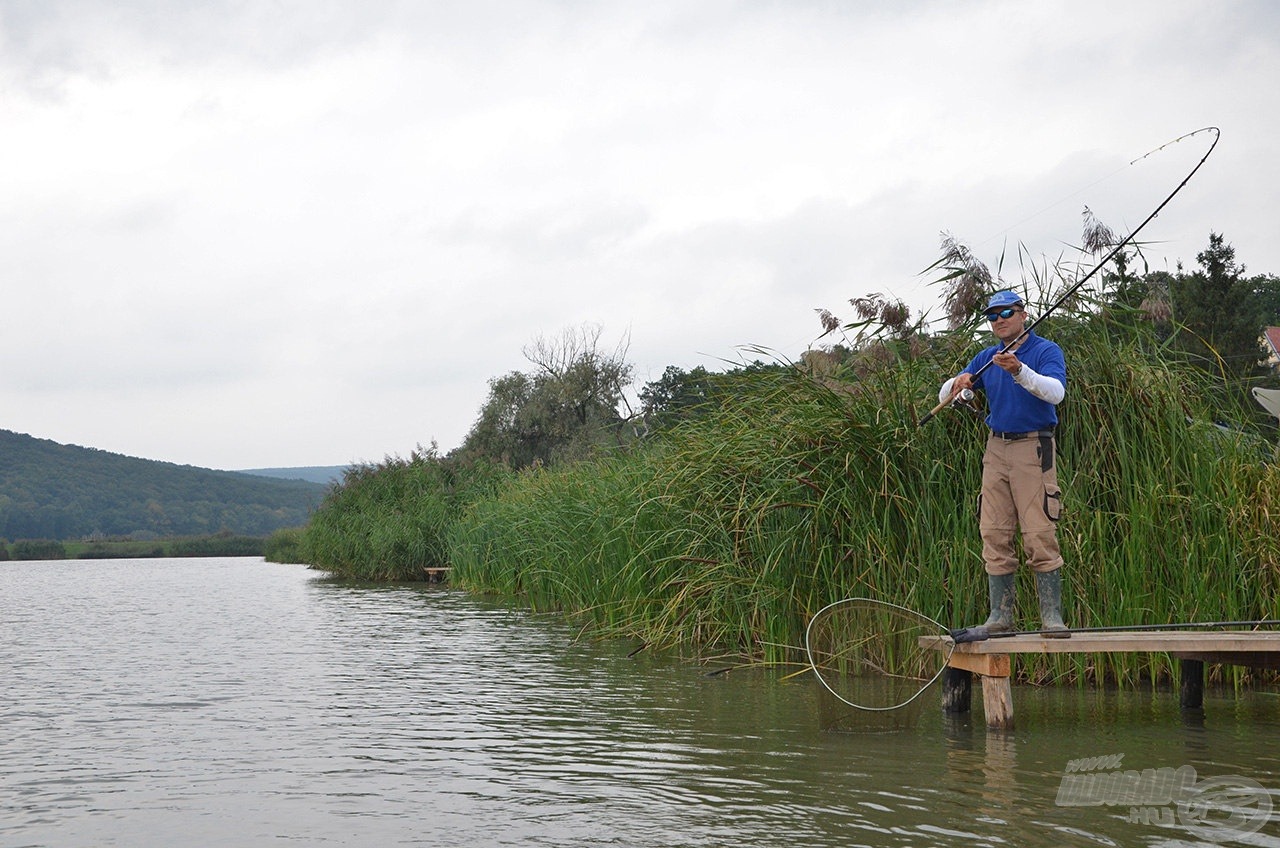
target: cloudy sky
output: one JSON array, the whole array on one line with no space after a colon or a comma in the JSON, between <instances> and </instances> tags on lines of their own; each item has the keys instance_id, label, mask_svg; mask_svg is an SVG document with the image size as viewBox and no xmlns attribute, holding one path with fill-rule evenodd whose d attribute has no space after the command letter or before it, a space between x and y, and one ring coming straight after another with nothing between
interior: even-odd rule
<instances>
[{"instance_id":1,"label":"cloudy sky","mask_svg":"<svg viewBox=\"0 0 1280 848\"><path fill-rule=\"evenodd\" d=\"M816 307L849 314L848 299L879 291L936 314L938 292L920 272L937 258L941 231L954 233L1015 286L1024 275L1013 255L1054 257L1078 240L1083 205L1121 233L1142 221L1204 152L1211 137L1203 133L1130 167L1131 159L1208 124L1222 128L1217 150L1188 186L1142 234L1153 266L1193 265L1211 230L1225 234L1250 272L1279 273L1280 4L1268 2L962 0L958 2L462 0L0 0L0 428L136 456L217 468L340 464L407 453L420 443L456 448L474 421L491 377L530 367L520 351L535 338L594 323L610 349L624 338L641 385L669 366L723 368L752 344L795 358L820 335Z\"/></svg>"}]
</instances>

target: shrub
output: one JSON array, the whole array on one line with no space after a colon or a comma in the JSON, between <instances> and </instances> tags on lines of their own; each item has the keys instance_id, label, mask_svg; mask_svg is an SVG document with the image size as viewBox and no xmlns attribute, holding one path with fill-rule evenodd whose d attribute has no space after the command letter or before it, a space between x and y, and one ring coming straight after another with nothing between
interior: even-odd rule
<instances>
[{"instance_id":1,"label":"shrub","mask_svg":"<svg viewBox=\"0 0 1280 848\"><path fill-rule=\"evenodd\" d=\"M14 542L11 547L12 558L16 560L54 560L66 558L66 552L62 543L54 540L38 539L40 540L19 540Z\"/></svg>"}]
</instances>

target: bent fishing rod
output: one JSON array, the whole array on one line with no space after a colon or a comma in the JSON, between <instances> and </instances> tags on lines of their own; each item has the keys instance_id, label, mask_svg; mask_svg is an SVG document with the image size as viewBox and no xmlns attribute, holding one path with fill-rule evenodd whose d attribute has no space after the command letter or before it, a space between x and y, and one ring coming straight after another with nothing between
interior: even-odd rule
<instances>
[{"instance_id":1,"label":"bent fishing rod","mask_svg":"<svg viewBox=\"0 0 1280 848\"><path fill-rule=\"evenodd\" d=\"M1213 132L1214 140L1204 155L1171 193L1138 225L1123 239L1119 242L1083 277L1076 282L1053 304L1026 326L1019 335L1001 347L997 354L1002 354L1017 346L1035 327L1072 297L1086 282L1091 279L1141 232L1187 184L1212 153L1220 139L1220 129L1211 125L1183 135L1128 163L1133 165L1180 141L1205 132ZM954 402L959 393L953 393L918 420L917 426L922 427L939 412ZM994 359L988 361L972 375L976 379L993 363Z\"/></svg>"}]
</instances>

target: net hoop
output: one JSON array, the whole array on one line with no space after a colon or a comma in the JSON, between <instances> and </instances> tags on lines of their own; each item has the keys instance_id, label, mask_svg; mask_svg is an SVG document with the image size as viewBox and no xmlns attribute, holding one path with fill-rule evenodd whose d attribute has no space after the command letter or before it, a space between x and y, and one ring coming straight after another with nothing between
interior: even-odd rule
<instances>
[{"instance_id":1,"label":"net hoop","mask_svg":"<svg viewBox=\"0 0 1280 848\"><path fill-rule=\"evenodd\" d=\"M811 619L805 630L805 649L810 668L825 690L842 703L859 710L870 712L887 712L900 709L910 704L942 676L955 649L955 642L949 638L950 631L935 620L916 611L894 603L867 598L854 597L840 600L822 607ZM920 686L912 696L891 706L871 706L851 701L835 690L824 677L815 658L813 639L814 624L838 607L854 604L881 607L924 624L933 625L939 637L946 637L944 650L938 652L944 655L936 673Z\"/></svg>"}]
</instances>

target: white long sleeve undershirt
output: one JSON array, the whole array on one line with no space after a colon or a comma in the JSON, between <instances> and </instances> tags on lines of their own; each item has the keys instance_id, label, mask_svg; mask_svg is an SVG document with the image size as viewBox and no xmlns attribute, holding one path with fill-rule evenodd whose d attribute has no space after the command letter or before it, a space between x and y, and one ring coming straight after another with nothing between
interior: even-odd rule
<instances>
[{"instance_id":1,"label":"white long sleeve undershirt","mask_svg":"<svg viewBox=\"0 0 1280 848\"><path fill-rule=\"evenodd\" d=\"M1056 406L1065 398L1065 386L1058 379L1039 374L1024 364L1014 378L1017 383L1036 397Z\"/></svg>"},{"instance_id":2,"label":"white long sleeve undershirt","mask_svg":"<svg viewBox=\"0 0 1280 848\"><path fill-rule=\"evenodd\" d=\"M1023 363L1019 372L1014 378L1015 382L1036 397L1051 404L1058 405L1065 396L1065 387L1058 379L1039 374ZM950 397L952 388L955 378L950 378L942 386L939 393L939 402L944 401Z\"/></svg>"}]
</instances>

